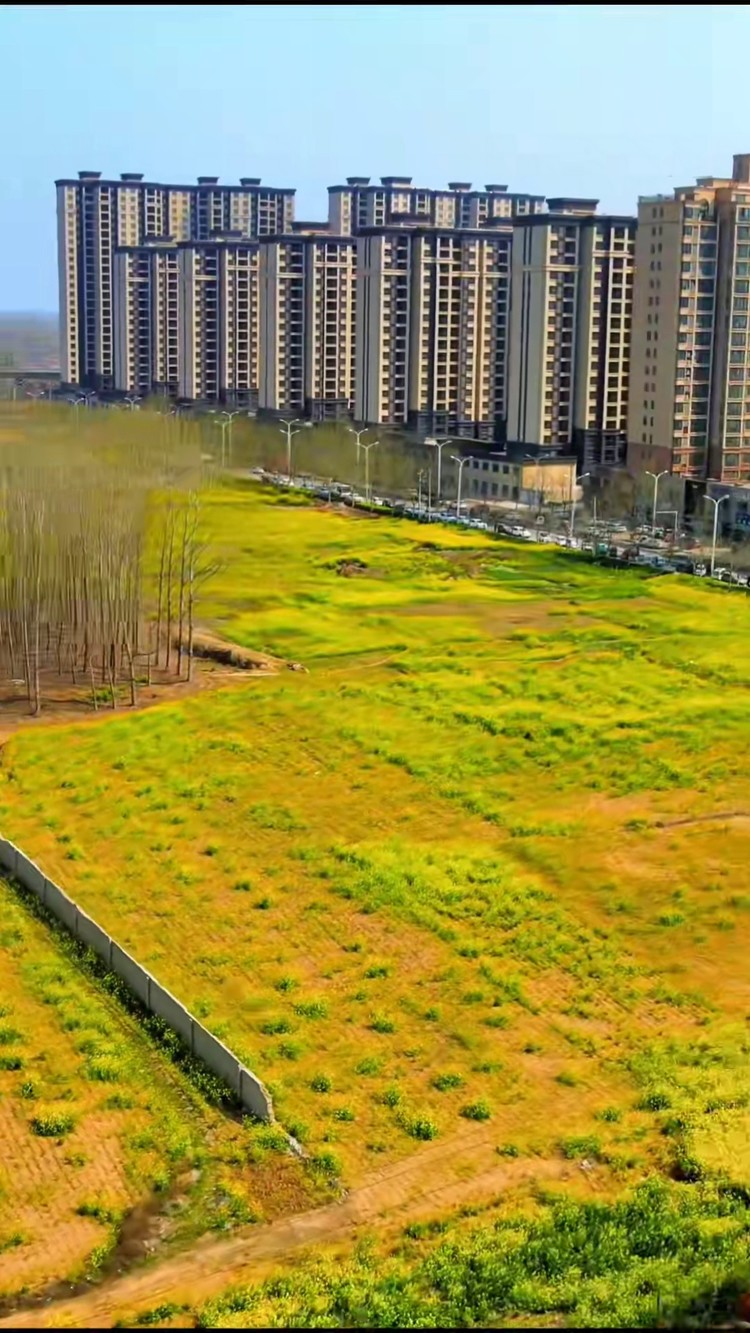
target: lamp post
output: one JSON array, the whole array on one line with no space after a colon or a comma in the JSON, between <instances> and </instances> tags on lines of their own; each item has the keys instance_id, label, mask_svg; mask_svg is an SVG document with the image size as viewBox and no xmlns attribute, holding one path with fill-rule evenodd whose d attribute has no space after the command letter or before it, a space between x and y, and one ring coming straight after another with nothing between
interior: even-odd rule
<instances>
[{"instance_id":1,"label":"lamp post","mask_svg":"<svg viewBox=\"0 0 750 1333\"><path fill-rule=\"evenodd\" d=\"M137 407L141 400L139 395L134 394L132 395L126 395L124 400L132 412Z\"/></svg>"},{"instance_id":2,"label":"lamp post","mask_svg":"<svg viewBox=\"0 0 750 1333\"><path fill-rule=\"evenodd\" d=\"M369 428L365 427L359 429L352 427L347 427L348 432L356 437L356 453L357 461L359 461L361 444L361 437L366 433Z\"/></svg>"},{"instance_id":3,"label":"lamp post","mask_svg":"<svg viewBox=\"0 0 750 1333\"><path fill-rule=\"evenodd\" d=\"M419 469L417 476L418 482L418 508L421 512L422 504L422 486L426 473L425 469Z\"/></svg>"},{"instance_id":4,"label":"lamp post","mask_svg":"<svg viewBox=\"0 0 750 1333\"><path fill-rule=\"evenodd\" d=\"M453 440L447 439L437 440L432 447L437 450L438 462L436 484L436 500L439 504L441 497L442 469L441 463L442 461L442 449L447 445L451 444Z\"/></svg>"},{"instance_id":5,"label":"lamp post","mask_svg":"<svg viewBox=\"0 0 750 1333\"><path fill-rule=\"evenodd\" d=\"M588 471L575 479L571 504L571 515L569 533L569 538L571 543L574 535L574 530L577 501L577 489L580 483L591 475Z\"/></svg>"},{"instance_id":6,"label":"lamp post","mask_svg":"<svg viewBox=\"0 0 750 1333\"><path fill-rule=\"evenodd\" d=\"M281 419L282 425L280 428L281 433L286 434L287 450L287 476L291 480L292 472L292 437L300 432L291 430L293 426L299 424L299 419L295 419L287 420Z\"/></svg>"},{"instance_id":7,"label":"lamp post","mask_svg":"<svg viewBox=\"0 0 750 1333\"><path fill-rule=\"evenodd\" d=\"M86 403L86 398L82 395L77 395L79 396L69 398L68 401L74 406L76 414L76 430L78 430L79 424L79 411L81 403Z\"/></svg>"},{"instance_id":8,"label":"lamp post","mask_svg":"<svg viewBox=\"0 0 750 1333\"><path fill-rule=\"evenodd\" d=\"M225 462L225 456L226 450L225 446L226 442L226 431L230 423L225 420L214 418L214 425L220 428L222 433L221 448L221 467L224 468Z\"/></svg>"},{"instance_id":9,"label":"lamp post","mask_svg":"<svg viewBox=\"0 0 750 1333\"><path fill-rule=\"evenodd\" d=\"M461 458L457 456L451 455L452 460L458 464L457 503L457 519L460 519L461 513L461 500L462 478L463 467L467 464L474 461L471 456Z\"/></svg>"},{"instance_id":10,"label":"lamp post","mask_svg":"<svg viewBox=\"0 0 750 1333\"><path fill-rule=\"evenodd\" d=\"M229 439L228 440L228 454L230 462L232 455L232 436L233 420L235 416L239 415L239 410L231 411L224 410L221 414L228 428ZM222 433L222 445L224 444L225 436L224 431ZM222 465L224 465L224 459L222 459Z\"/></svg>"},{"instance_id":11,"label":"lamp post","mask_svg":"<svg viewBox=\"0 0 750 1333\"><path fill-rule=\"evenodd\" d=\"M714 505L713 535L712 542L712 550L710 566L710 573L712 577L714 573L718 523L718 513L720 504L729 499L729 496L725 495L717 498L706 494L705 499Z\"/></svg>"},{"instance_id":12,"label":"lamp post","mask_svg":"<svg viewBox=\"0 0 750 1333\"><path fill-rule=\"evenodd\" d=\"M668 475L669 470L665 469L657 474L655 474L648 470L645 470L645 474L653 478L654 484L654 489L652 515L652 535L655 533L657 508L658 488L659 481L664 475Z\"/></svg>"},{"instance_id":13,"label":"lamp post","mask_svg":"<svg viewBox=\"0 0 750 1333\"><path fill-rule=\"evenodd\" d=\"M369 454L371 449L379 444L378 440L367 443L360 443L359 448L365 452L365 497L368 502L370 501L369 461Z\"/></svg>"}]
</instances>

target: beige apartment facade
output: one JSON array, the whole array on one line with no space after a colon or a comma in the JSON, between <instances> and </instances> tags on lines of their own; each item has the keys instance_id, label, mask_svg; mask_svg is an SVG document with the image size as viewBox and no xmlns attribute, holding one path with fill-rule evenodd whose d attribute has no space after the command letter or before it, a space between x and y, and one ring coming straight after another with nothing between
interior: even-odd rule
<instances>
[{"instance_id":1,"label":"beige apartment facade","mask_svg":"<svg viewBox=\"0 0 750 1333\"><path fill-rule=\"evenodd\" d=\"M144 397L153 394L176 396L179 390L179 280L178 251L174 242L154 241L142 246L118 247L114 257L115 388L119 391Z\"/></svg>"},{"instance_id":2,"label":"beige apartment facade","mask_svg":"<svg viewBox=\"0 0 750 1333\"><path fill-rule=\"evenodd\" d=\"M356 320L356 241L349 237L313 232L275 237L263 242L260 248L261 336L263 365L258 406L266 412L301 412L315 422L348 418L354 409L356 363L355 358Z\"/></svg>"},{"instance_id":3,"label":"beige apartment facade","mask_svg":"<svg viewBox=\"0 0 750 1333\"><path fill-rule=\"evenodd\" d=\"M409 374L412 232L406 227L360 233L357 244L356 328L356 373L355 418L363 422L405 427L408 419L409 403Z\"/></svg>"},{"instance_id":4,"label":"beige apartment facade","mask_svg":"<svg viewBox=\"0 0 750 1333\"><path fill-rule=\"evenodd\" d=\"M329 231L339 235L355 235L368 228L382 228L409 223L416 226L475 229L489 222L540 212L544 207L544 196L510 192L504 184L487 184L483 190L473 190L470 182L451 181L445 190L414 186L411 176L384 176L375 184L367 177L348 177L346 183L329 187Z\"/></svg>"},{"instance_id":5,"label":"beige apartment facade","mask_svg":"<svg viewBox=\"0 0 750 1333\"><path fill-rule=\"evenodd\" d=\"M491 441L502 431L506 408L506 378L512 236L510 225L474 230L416 230L411 241L410 322L410 350L408 374L408 426L422 436L454 435Z\"/></svg>"},{"instance_id":6,"label":"beige apartment facade","mask_svg":"<svg viewBox=\"0 0 750 1333\"><path fill-rule=\"evenodd\" d=\"M552 199L549 214L517 219L514 225L507 432L508 441L539 448L575 450L585 468L616 465L625 461L630 365L630 336L634 274L636 219L596 214L597 200Z\"/></svg>"},{"instance_id":7,"label":"beige apartment facade","mask_svg":"<svg viewBox=\"0 0 750 1333\"><path fill-rule=\"evenodd\" d=\"M489 441L501 435L506 408L512 230L508 224L476 229L401 226L360 232L357 248L357 355L355 415L362 422L411 429L421 436L452 435Z\"/></svg>"},{"instance_id":8,"label":"beige apartment facade","mask_svg":"<svg viewBox=\"0 0 750 1333\"><path fill-rule=\"evenodd\" d=\"M208 241L183 243L178 246L179 285L179 396L197 401L223 403L254 410L257 406L260 369L259 246L233 232Z\"/></svg>"},{"instance_id":9,"label":"beige apartment facade","mask_svg":"<svg viewBox=\"0 0 750 1333\"><path fill-rule=\"evenodd\" d=\"M733 486L750 482L750 154L735 155L731 178L700 177L694 186L676 188L671 196L651 196L640 199L633 340L633 389L630 412L628 461L631 471L667 470L692 482L713 479Z\"/></svg>"},{"instance_id":10,"label":"beige apartment facade","mask_svg":"<svg viewBox=\"0 0 750 1333\"><path fill-rule=\"evenodd\" d=\"M290 228L294 214L295 190L263 186L259 178L243 177L238 185L220 185L217 177L200 177L195 185L173 185L144 181L141 173L122 173L119 179L104 179L99 171L80 171L77 179L57 180L58 250L61 378L64 383L107 392L115 387L115 359L114 268L116 248L140 246L157 238L168 237L176 241L209 240L215 232L237 231L250 240Z\"/></svg>"}]
</instances>

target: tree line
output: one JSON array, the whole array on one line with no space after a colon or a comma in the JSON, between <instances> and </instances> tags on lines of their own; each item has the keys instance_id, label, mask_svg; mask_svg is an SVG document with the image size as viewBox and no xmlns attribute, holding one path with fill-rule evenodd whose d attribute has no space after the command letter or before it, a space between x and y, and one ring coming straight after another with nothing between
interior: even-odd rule
<instances>
[{"instance_id":1,"label":"tree line","mask_svg":"<svg viewBox=\"0 0 750 1333\"><path fill-rule=\"evenodd\" d=\"M192 677L195 605L198 591L214 568L202 529L200 494L207 480L201 454L201 433L192 423L168 423L152 414L91 414L82 427L72 424L70 411L54 409L22 417L19 430L6 440L0 434L0 684L24 689L32 715L41 712L45 690L51 694L64 680L90 693L92 707L116 706L123 696L136 705L139 683Z\"/></svg>"}]
</instances>

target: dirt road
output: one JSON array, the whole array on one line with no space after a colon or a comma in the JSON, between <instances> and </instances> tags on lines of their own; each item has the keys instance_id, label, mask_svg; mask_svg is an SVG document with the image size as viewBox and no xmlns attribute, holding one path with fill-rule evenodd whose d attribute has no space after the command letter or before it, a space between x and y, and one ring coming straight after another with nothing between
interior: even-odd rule
<instances>
[{"instance_id":1,"label":"dirt road","mask_svg":"<svg viewBox=\"0 0 750 1333\"><path fill-rule=\"evenodd\" d=\"M280 1259L312 1244L328 1244L346 1239L362 1226L370 1228L400 1227L421 1217L432 1216L464 1203L486 1201L532 1180L566 1179L579 1174L577 1164L557 1159L502 1160L497 1157L494 1136L488 1126L478 1126L441 1143L428 1146L405 1160L370 1176L341 1201L260 1227L246 1229L227 1240L205 1239L186 1252L117 1277L78 1296L19 1311L0 1321L0 1327L110 1327L115 1317L130 1316L169 1301L194 1307L230 1286L255 1280L269 1260Z\"/></svg>"}]
</instances>

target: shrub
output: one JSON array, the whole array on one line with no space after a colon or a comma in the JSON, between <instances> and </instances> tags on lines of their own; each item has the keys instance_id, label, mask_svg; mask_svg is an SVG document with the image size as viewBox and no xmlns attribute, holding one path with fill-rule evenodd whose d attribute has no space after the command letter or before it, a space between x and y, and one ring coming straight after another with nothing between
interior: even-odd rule
<instances>
[{"instance_id":1,"label":"shrub","mask_svg":"<svg viewBox=\"0 0 750 1333\"><path fill-rule=\"evenodd\" d=\"M597 1157L601 1151L601 1145L599 1139L594 1136L568 1137L560 1142L560 1147L563 1154L567 1159L590 1157Z\"/></svg>"},{"instance_id":2,"label":"shrub","mask_svg":"<svg viewBox=\"0 0 750 1333\"><path fill-rule=\"evenodd\" d=\"M498 1146L496 1150L498 1155L510 1158L518 1158L520 1154L518 1148L515 1144L509 1143L504 1145Z\"/></svg>"},{"instance_id":3,"label":"shrub","mask_svg":"<svg viewBox=\"0 0 750 1333\"><path fill-rule=\"evenodd\" d=\"M281 1058L291 1061L295 1061L299 1059L303 1049L300 1043L294 1042L281 1042L278 1047L278 1053Z\"/></svg>"},{"instance_id":4,"label":"shrub","mask_svg":"<svg viewBox=\"0 0 750 1333\"><path fill-rule=\"evenodd\" d=\"M30 1123L33 1132L39 1137L60 1137L70 1132L74 1125L74 1119L71 1114L60 1111L45 1111L32 1118Z\"/></svg>"},{"instance_id":5,"label":"shrub","mask_svg":"<svg viewBox=\"0 0 750 1333\"><path fill-rule=\"evenodd\" d=\"M375 1032L382 1035L393 1034L396 1030L396 1026L393 1020L382 1014L374 1014L369 1024L370 1029Z\"/></svg>"},{"instance_id":6,"label":"shrub","mask_svg":"<svg viewBox=\"0 0 750 1333\"><path fill-rule=\"evenodd\" d=\"M476 1121L487 1121L491 1116L491 1110L485 1101L481 1100L465 1105L461 1110L460 1114L463 1118Z\"/></svg>"},{"instance_id":7,"label":"shrub","mask_svg":"<svg viewBox=\"0 0 750 1333\"><path fill-rule=\"evenodd\" d=\"M637 1104L637 1109L655 1112L670 1109L672 1105L671 1097L664 1092L657 1091L644 1096Z\"/></svg>"},{"instance_id":8,"label":"shrub","mask_svg":"<svg viewBox=\"0 0 750 1333\"><path fill-rule=\"evenodd\" d=\"M261 1024L260 1030L263 1035L271 1036L289 1034L292 1030L291 1025L287 1019L282 1018L268 1020Z\"/></svg>"},{"instance_id":9,"label":"shrub","mask_svg":"<svg viewBox=\"0 0 750 1333\"><path fill-rule=\"evenodd\" d=\"M387 978L390 974L390 968L386 965L373 965L366 970L365 975L366 979L374 979Z\"/></svg>"},{"instance_id":10,"label":"shrub","mask_svg":"<svg viewBox=\"0 0 750 1333\"><path fill-rule=\"evenodd\" d=\"M296 980L289 976L283 976L275 985L276 990L286 993L294 989L298 984Z\"/></svg>"},{"instance_id":11,"label":"shrub","mask_svg":"<svg viewBox=\"0 0 750 1333\"><path fill-rule=\"evenodd\" d=\"M572 1088L578 1086L578 1080L574 1074L568 1071L563 1071L556 1076L556 1082L563 1086L570 1087Z\"/></svg>"},{"instance_id":12,"label":"shrub","mask_svg":"<svg viewBox=\"0 0 750 1333\"><path fill-rule=\"evenodd\" d=\"M340 1175L341 1171L341 1163L334 1153L328 1151L324 1151L316 1154L311 1158L309 1164L312 1170L321 1172L323 1174L330 1177L336 1177Z\"/></svg>"},{"instance_id":13,"label":"shrub","mask_svg":"<svg viewBox=\"0 0 750 1333\"><path fill-rule=\"evenodd\" d=\"M607 1107L596 1113L596 1118L601 1121L611 1123L616 1123L620 1121L622 1117L622 1113L618 1108L612 1107Z\"/></svg>"},{"instance_id":14,"label":"shrub","mask_svg":"<svg viewBox=\"0 0 750 1333\"><path fill-rule=\"evenodd\" d=\"M10 1026L0 1025L0 1046L5 1046L15 1044L22 1041L22 1034L16 1029Z\"/></svg>"},{"instance_id":15,"label":"shrub","mask_svg":"<svg viewBox=\"0 0 750 1333\"><path fill-rule=\"evenodd\" d=\"M328 1008L326 1003L320 999L315 1001L301 1002L294 1006L294 1011L298 1016L310 1019L322 1019L327 1017L328 1013Z\"/></svg>"},{"instance_id":16,"label":"shrub","mask_svg":"<svg viewBox=\"0 0 750 1333\"><path fill-rule=\"evenodd\" d=\"M361 1075L368 1076L377 1075L382 1071L383 1060L373 1057L366 1057L355 1066L355 1073Z\"/></svg>"},{"instance_id":17,"label":"shrub","mask_svg":"<svg viewBox=\"0 0 750 1333\"><path fill-rule=\"evenodd\" d=\"M252 885L250 880L246 879L240 879L234 883L233 887L234 891L241 892L247 892L251 891Z\"/></svg>"},{"instance_id":18,"label":"shrub","mask_svg":"<svg viewBox=\"0 0 750 1333\"><path fill-rule=\"evenodd\" d=\"M438 1128L434 1121L426 1117L415 1117L405 1123L405 1127L410 1136L418 1140L425 1141L429 1141L435 1139L438 1135Z\"/></svg>"},{"instance_id":19,"label":"shrub","mask_svg":"<svg viewBox=\"0 0 750 1333\"><path fill-rule=\"evenodd\" d=\"M379 1095L378 1100L387 1107L394 1108L400 1104L402 1100L402 1095L401 1090L394 1086L389 1086L383 1093Z\"/></svg>"},{"instance_id":20,"label":"shrub","mask_svg":"<svg viewBox=\"0 0 750 1333\"><path fill-rule=\"evenodd\" d=\"M341 1122L350 1123L355 1121L355 1115L351 1108L345 1106L337 1108L334 1112L334 1120Z\"/></svg>"},{"instance_id":21,"label":"shrub","mask_svg":"<svg viewBox=\"0 0 750 1333\"><path fill-rule=\"evenodd\" d=\"M272 900L266 895L255 902L254 907L258 910L269 910L272 905Z\"/></svg>"},{"instance_id":22,"label":"shrub","mask_svg":"<svg viewBox=\"0 0 750 1333\"><path fill-rule=\"evenodd\" d=\"M439 1091L443 1092L462 1087L464 1080L458 1073L445 1073L437 1076L433 1081L433 1086Z\"/></svg>"},{"instance_id":23,"label":"shrub","mask_svg":"<svg viewBox=\"0 0 750 1333\"><path fill-rule=\"evenodd\" d=\"M318 1093L327 1093L331 1091L332 1087L332 1082L329 1076L324 1074L319 1074L314 1076L310 1083L311 1089Z\"/></svg>"},{"instance_id":24,"label":"shrub","mask_svg":"<svg viewBox=\"0 0 750 1333\"><path fill-rule=\"evenodd\" d=\"M19 1055L0 1055L0 1071L17 1071L23 1069L25 1064L24 1058Z\"/></svg>"},{"instance_id":25,"label":"shrub","mask_svg":"<svg viewBox=\"0 0 750 1333\"><path fill-rule=\"evenodd\" d=\"M21 1098L28 1100L35 1100L38 1094L37 1084L35 1083L33 1079L27 1079L21 1084L20 1091Z\"/></svg>"}]
</instances>

